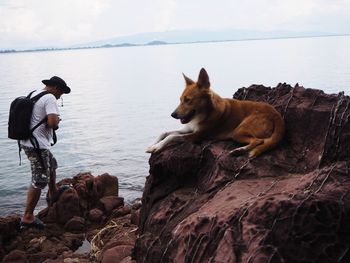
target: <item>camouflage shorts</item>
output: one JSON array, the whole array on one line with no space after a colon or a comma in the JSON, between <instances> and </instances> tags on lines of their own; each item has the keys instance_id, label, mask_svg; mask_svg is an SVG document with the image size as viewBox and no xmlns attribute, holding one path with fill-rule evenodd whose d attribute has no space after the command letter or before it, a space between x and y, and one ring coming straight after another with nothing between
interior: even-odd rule
<instances>
[{"instance_id":1,"label":"camouflage shorts","mask_svg":"<svg viewBox=\"0 0 350 263\"><path fill-rule=\"evenodd\" d=\"M49 182L50 178L55 172L57 168L57 162L51 152L47 149L40 149L40 153L42 157L42 160L39 157L37 152L34 148L28 147L22 145L21 147L24 151L30 161L32 174L32 179L31 183L34 188L44 189ZM42 161L43 161L44 167L42 166Z\"/></svg>"}]
</instances>

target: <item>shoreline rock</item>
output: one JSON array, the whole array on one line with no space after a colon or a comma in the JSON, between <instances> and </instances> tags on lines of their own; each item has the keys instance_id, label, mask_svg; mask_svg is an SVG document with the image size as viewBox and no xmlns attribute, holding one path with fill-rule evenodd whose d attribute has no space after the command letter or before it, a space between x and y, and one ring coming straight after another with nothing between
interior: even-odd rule
<instances>
[{"instance_id":1,"label":"shoreline rock","mask_svg":"<svg viewBox=\"0 0 350 263\"><path fill-rule=\"evenodd\" d=\"M118 196L118 178L105 173L96 177L89 173L82 173L70 178L66 178L59 182L57 186L66 185L72 186L61 194L58 200L50 206L40 211L37 216L46 224L43 230L32 228L20 230L20 217L13 216L0 219L0 261L5 262L43 262L47 263L66 262L111 262L111 258L118 258L127 262L132 262L130 255L136 238L137 230L136 220L131 218L138 214L140 205L136 204L131 207L124 204L124 199ZM87 246L90 242L91 248L83 253L76 252L83 243ZM121 240L117 243L113 240Z\"/></svg>"},{"instance_id":2,"label":"shoreline rock","mask_svg":"<svg viewBox=\"0 0 350 263\"><path fill-rule=\"evenodd\" d=\"M306 89L298 85L292 87L286 84L279 84L275 89L257 85L238 90L233 98L270 102L282 114L286 123L286 134L279 146L255 159L249 160L247 156L230 156L228 152L239 145L230 141L213 142L205 141L199 144L184 143L170 146L159 153L153 154L150 159L150 174L147 178L142 200L142 206L140 214L139 235L135 245L134 256L137 262L322 262L350 262L350 193L350 180L349 173L350 149L349 98L342 93L329 95L319 90Z\"/></svg>"}]
</instances>

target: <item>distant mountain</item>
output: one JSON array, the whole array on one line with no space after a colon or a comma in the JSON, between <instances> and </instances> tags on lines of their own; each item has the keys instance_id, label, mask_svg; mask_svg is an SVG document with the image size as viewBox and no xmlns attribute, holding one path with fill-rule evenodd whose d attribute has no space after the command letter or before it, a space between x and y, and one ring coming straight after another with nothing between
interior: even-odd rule
<instances>
[{"instance_id":1,"label":"distant mountain","mask_svg":"<svg viewBox=\"0 0 350 263\"><path fill-rule=\"evenodd\" d=\"M145 45L160 45L169 44L167 42L161 41L152 41L150 42L149 42Z\"/></svg>"},{"instance_id":2,"label":"distant mountain","mask_svg":"<svg viewBox=\"0 0 350 263\"><path fill-rule=\"evenodd\" d=\"M0 50L0 53L21 52L44 51L60 50L96 48L121 47L125 47L141 45L162 45L167 44L190 43L208 42L231 41L244 40L263 39L286 38L311 37L326 36L347 35L349 34L335 34L324 32L315 32L307 31L303 32L285 31L264 31L242 30L225 29L227 30L192 30L156 32L143 33L90 42L62 47L40 47L20 50L10 49Z\"/></svg>"},{"instance_id":3,"label":"distant mountain","mask_svg":"<svg viewBox=\"0 0 350 263\"><path fill-rule=\"evenodd\" d=\"M84 47L94 47L122 45L147 45L177 43L208 42L238 40L260 39L275 38L309 37L316 36L327 36L332 34L324 32L304 32L282 31L264 31L242 30L235 30L230 29L226 30L198 30L176 31L154 32L144 33L119 37L75 45L71 46L71 48Z\"/></svg>"}]
</instances>

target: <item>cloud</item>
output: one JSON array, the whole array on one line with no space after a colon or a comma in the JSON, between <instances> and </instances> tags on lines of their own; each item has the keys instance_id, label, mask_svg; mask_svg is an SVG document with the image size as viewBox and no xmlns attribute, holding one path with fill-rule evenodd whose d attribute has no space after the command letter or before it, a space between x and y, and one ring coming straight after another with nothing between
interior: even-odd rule
<instances>
[{"instance_id":1,"label":"cloud","mask_svg":"<svg viewBox=\"0 0 350 263\"><path fill-rule=\"evenodd\" d=\"M72 1L68 0L52 1L30 0L18 0L14 1L7 1L0 6L0 39L3 47L5 43L21 42L17 45L30 45L34 43L45 46L49 43L52 45L63 45L89 37L93 34L94 24L99 15L108 7L110 1L86 0L76 0Z\"/></svg>"},{"instance_id":2,"label":"cloud","mask_svg":"<svg viewBox=\"0 0 350 263\"><path fill-rule=\"evenodd\" d=\"M346 0L252 0L245 1L229 0L204 1L200 0L63 0L57 1L27 0L0 0L0 48L37 47L44 46L60 46L88 42L144 32L175 30L202 29L234 29L265 30L312 31L336 33L349 33L350 15L350 2Z\"/></svg>"},{"instance_id":3,"label":"cloud","mask_svg":"<svg viewBox=\"0 0 350 263\"><path fill-rule=\"evenodd\" d=\"M100 36L105 36L109 35L109 37L125 35L129 35L137 33L168 30L172 23L176 23L176 18L174 18L174 11L177 5L177 0L142 0L144 1L136 0L114 0L110 8L103 14L103 18L100 19L98 28L101 29Z\"/></svg>"},{"instance_id":4,"label":"cloud","mask_svg":"<svg viewBox=\"0 0 350 263\"><path fill-rule=\"evenodd\" d=\"M346 31L346 29L350 23L350 2L346 0L250 0L246 1L232 0L200 1L194 1L176 0L176 9L173 15L176 19L170 25L172 29L195 28L210 29L225 28L259 30L281 30L304 31L314 30L335 32L342 28Z\"/></svg>"},{"instance_id":5,"label":"cloud","mask_svg":"<svg viewBox=\"0 0 350 263\"><path fill-rule=\"evenodd\" d=\"M158 0L156 1L155 2L157 11L156 13L154 30L157 31L164 31L168 29L171 25L171 21L176 7L176 1L174 0Z\"/></svg>"}]
</instances>

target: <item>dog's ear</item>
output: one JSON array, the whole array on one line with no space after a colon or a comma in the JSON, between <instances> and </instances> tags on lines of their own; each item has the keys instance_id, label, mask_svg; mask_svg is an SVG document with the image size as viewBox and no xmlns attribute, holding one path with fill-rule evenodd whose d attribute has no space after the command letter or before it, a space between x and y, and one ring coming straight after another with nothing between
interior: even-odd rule
<instances>
[{"instance_id":1,"label":"dog's ear","mask_svg":"<svg viewBox=\"0 0 350 263\"><path fill-rule=\"evenodd\" d=\"M183 73L182 73L186 83L186 85L190 85L194 84L194 81L189 78Z\"/></svg>"},{"instance_id":2,"label":"dog's ear","mask_svg":"<svg viewBox=\"0 0 350 263\"><path fill-rule=\"evenodd\" d=\"M210 85L209 77L205 69L203 67L200 71L198 78L197 85L200 89L201 88L209 89Z\"/></svg>"}]
</instances>

